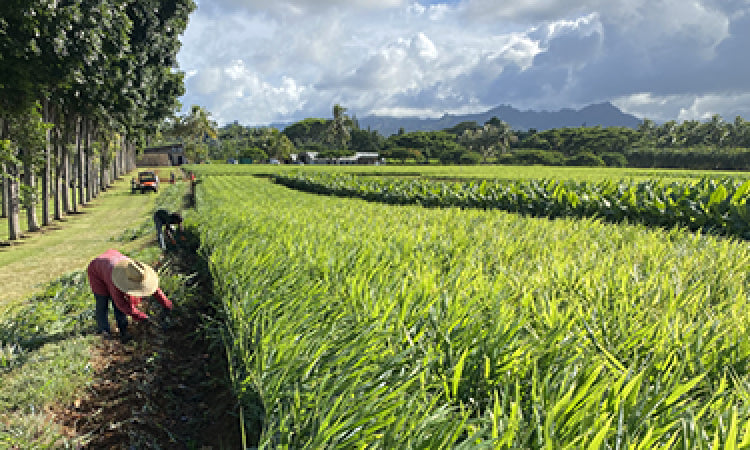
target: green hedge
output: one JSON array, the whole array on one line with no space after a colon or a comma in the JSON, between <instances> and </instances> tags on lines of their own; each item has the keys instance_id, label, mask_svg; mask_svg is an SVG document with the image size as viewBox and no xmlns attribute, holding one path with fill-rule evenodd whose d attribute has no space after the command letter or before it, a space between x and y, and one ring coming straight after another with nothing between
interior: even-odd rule
<instances>
[{"instance_id":1,"label":"green hedge","mask_svg":"<svg viewBox=\"0 0 750 450\"><path fill-rule=\"evenodd\" d=\"M429 207L451 207L496 209L543 217L592 217L614 222L625 221L663 227L676 226L750 239L750 181L727 178L719 180L707 179L696 181L667 181L653 180L636 182L631 180L591 182L544 180L495 180L454 182L414 179L408 180L389 178L361 178L340 174L303 173L274 174L275 182L296 189L314 193L358 198L392 204L417 204Z\"/></svg>"}]
</instances>

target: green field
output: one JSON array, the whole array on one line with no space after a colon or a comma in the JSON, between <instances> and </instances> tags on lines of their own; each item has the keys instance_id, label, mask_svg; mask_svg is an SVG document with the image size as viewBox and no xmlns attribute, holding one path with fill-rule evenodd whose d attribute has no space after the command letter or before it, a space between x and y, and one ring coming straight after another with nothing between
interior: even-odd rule
<instances>
[{"instance_id":1,"label":"green field","mask_svg":"<svg viewBox=\"0 0 750 450\"><path fill-rule=\"evenodd\" d=\"M191 225L198 228L225 314L233 380L247 427L263 422L262 445L272 448L652 448L660 446L690 448L742 448L750 444L748 302L750 250L747 242L642 226L604 224L592 219L537 219L496 211L389 205L296 192L252 176L210 176L235 171L265 173L279 166L193 166L199 177L196 211L188 217ZM451 177L506 177L513 168L474 168ZM595 180L603 171L568 172L568 176ZM367 170L409 171L415 168L378 167ZM539 168L539 177L563 169ZM678 179L704 176L686 171Z\"/></svg>"},{"instance_id":2,"label":"green field","mask_svg":"<svg viewBox=\"0 0 750 450\"><path fill-rule=\"evenodd\" d=\"M402 166L390 165L380 166L290 165L252 165L207 164L196 166L185 166L185 170L192 170L203 175L228 175L284 173L289 171L347 173L449 179L552 179L588 181L623 179L630 178L639 180L648 179L699 179L704 177L717 178L727 177L740 178L750 178L749 172L706 171L658 169L610 168L520 166L489 165L485 166L449 166L427 165Z\"/></svg>"}]
</instances>

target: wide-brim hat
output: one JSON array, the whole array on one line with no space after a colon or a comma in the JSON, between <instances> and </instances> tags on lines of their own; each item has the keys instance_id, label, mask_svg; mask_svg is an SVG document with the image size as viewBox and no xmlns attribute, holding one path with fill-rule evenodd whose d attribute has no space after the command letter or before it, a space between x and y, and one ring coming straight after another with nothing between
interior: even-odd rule
<instances>
[{"instance_id":1,"label":"wide-brim hat","mask_svg":"<svg viewBox=\"0 0 750 450\"><path fill-rule=\"evenodd\" d=\"M142 297L151 295L158 289L159 281L158 276L154 270L149 266L140 262L129 259L124 259L117 262L113 268L112 273L112 281L117 288L126 294L131 296Z\"/></svg>"}]
</instances>

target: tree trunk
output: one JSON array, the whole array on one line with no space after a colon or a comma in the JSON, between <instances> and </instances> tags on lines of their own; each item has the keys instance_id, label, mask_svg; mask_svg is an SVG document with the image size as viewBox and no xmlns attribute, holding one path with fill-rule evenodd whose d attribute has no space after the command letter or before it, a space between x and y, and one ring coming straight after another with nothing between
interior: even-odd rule
<instances>
[{"instance_id":1,"label":"tree trunk","mask_svg":"<svg viewBox=\"0 0 750 450\"><path fill-rule=\"evenodd\" d=\"M20 222L20 207L18 175L18 170L15 164L8 164L8 173L10 177L5 184L7 185L8 209L8 221L9 239L11 241L20 239L21 235Z\"/></svg>"},{"instance_id":2,"label":"tree trunk","mask_svg":"<svg viewBox=\"0 0 750 450\"><path fill-rule=\"evenodd\" d=\"M70 166L71 168L70 153L68 145L70 141L70 130L73 125L69 117L63 120L64 125L63 130L63 138L61 144L63 156L63 176L61 194L63 205L63 210L66 215L72 211L71 198L71 188L72 184Z\"/></svg>"},{"instance_id":3,"label":"tree trunk","mask_svg":"<svg viewBox=\"0 0 750 450\"><path fill-rule=\"evenodd\" d=\"M78 166L80 142L80 120L74 115L73 122L74 145L72 149L73 151L72 157L70 162L71 164L70 191L70 195L72 210L72 212L78 213L77 189L79 178Z\"/></svg>"},{"instance_id":4,"label":"tree trunk","mask_svg":"<svg viewBox=\"0 0 750 450\"><path fill-rule=\"evenodd\" d=\"M117 179L117 172L119 164L119 154L120 140L119 135L115 138L114 145L114 153L112 156L111 170L112 180L113 181Z\"/></svg>"},{"instance_id":5,"label":"tree trunk","mask_svg":"<svg viewBox=\"0 0 750 450\"><path fill-rule=\"evenodd\" d=\"M137 147L135 142L134 142L130 145L132 145L132 170L136 170L137 166Z\"/></svg>"},{"instance_id":6,"label":"tree trunk","mask_svg":"<svg viewBox=\"0 0 750 450\"><path fill-rule=\"evenodd\" d=\"M107 176L108 172L108 166L107 155L110 150L109 145L110 141L106 139L102 142L99 160L99 180L100 190L103 192L107 190L108 184Z\"/></svg>"},{"instance_id":7,"label":"tree trunk","mask_svg":"<svg viewBox=\"0 0 750 450\"><path fill-rule=\"evenodd\" d=\"M118 138L115 149L114 162L114 168L113 170L114 180L118 180L120 178L122 167L122 157L123 141L122 136L118 136Z\"/></svg>"},{"instance_id":8,"label":"tree trunk","mask_svg":"<svg viewBox=\"0 0 750 450\"><path fill-rule=\"evenodd\" d=\"M24 175L23 173L24 182L28 189L25 205L27 217L28 230L32 232L37 231L40 229L36 212L36 199L35 199L37 191L35 171L35 167L33 163L33 150L26 148L21 151L26 155L23 159L23 165Z\"/></svg>"},{"instance_id":9,"label":"tree trunk","mask_svg":"<svg viewBox=\"0 0 750 450\"><path fill-rule=\"evenodd\" d=\"M128 173L129 173L133 171L135 167L135 144L131 141L129 141L128 144L128 165L127 163Z\"/></svg>"},{"instance_id":10,"label":"tree trunk","mask_svg":"<svg viewBox=\"0 0 750 450\"><path fill-rule=\"evenodd\" d=\"M92 155L92 145L91 141L92 135L92 123L91 119L86 119L85 122L86 126L85 131L85 143L84 152L86 156L86 202L90 203L94 197L94 183Z\"/></svg>"},{"instance_id":11,"label":"tree trunk","mask_svg":"<svg viewBox=\"0 0 750 450\"><path fill-rule=\"evenodd\" d=\"M127 166L127 149L128 151L127 143L127 138L123 135L122 145L120 153L121 160L120 169L120 176L124 176L128 173Z\"/></svg>"},{"instance_id":12,"label":"tree trunk","mask_svg":"<svg viewBox=\"0 0 750 450\"><path fill-rule=\"evenodd\" d=\"M123 165L122 167L123 171L123 175L126 175L130 173L130 159L129 155L130 149L130 144L126 137L124 138L123 145Z\"/></svg>"},{"instance_id":13,"label":"tree trunk","mask_svg":"<svg viewBox=\"0 0 750 450\"><path fill-rule=\"evenodd\" d=\"M78 159L78 199L81 206L86 204L85 194L86 188L86 164L85 143L83 142L86 132L86 119L80 119L79 123L77 143Z\"/></svg>"},{"instance_id":14,"label":"tree trunk","mask_svg":"<svg viewBox=\"0 0 750 450\"><path fill-rule=\"evenodd\" d=\"M50 226L50 211L49 207L50 193L51 162L52 144L51 139L52 133L52 129L46 129L46 136L45 159L42 175L42 226ZM43 101L43 121L47 123L53 122L49 102L46 98Z\"/></svg>"},{"instance_id":15,"label":"tree trunk","mask_svg":"<svg viewBox=\"0 0 750 450\"><path fill-rule=\"evenodd\" d=\"M0 218L8 218L8 207L9 203L8 194L8 183L5 177L7 168L5 164L0 164L0 191L2 191L0 198L1 203L0 206ZM4 121L1 115L0 118L0 139L4 139Z\"/></svg>"},{"instance_id":16,"label":"tree trunk","mask_svg":"<svg viewBox=\"0 0 750 450\"><path fill-rule=\"evenodd\" d=\"M7 182L4 176L6 172L6 168L4 164L0 168L0 190L2 190L2 194L0 197L2 203L0 210L0 218L8 218L8 209Z\"/></svg>"},{"instance_id":17,"label":"tree trunk","mask_svg":"<svg viewBox=\"0 0 750 450\"><path fill-rule=\"evenodd\" d=\"M57 120L55 129L54 130L54 145L56 157L54 184L54 220L62 220L63 210L64 212L62 199L64 182L63 181L64 176L63 163L63 149L64 145L61 132L64 125L62 120Z\"/></svg>"}]
</instances>

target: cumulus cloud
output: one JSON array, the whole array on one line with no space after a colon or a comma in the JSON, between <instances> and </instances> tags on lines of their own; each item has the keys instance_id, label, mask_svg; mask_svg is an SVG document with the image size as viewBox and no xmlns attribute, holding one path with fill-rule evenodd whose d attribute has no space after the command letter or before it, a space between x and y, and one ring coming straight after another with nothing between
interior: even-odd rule
<instances>
[{"instance_id":1,"label":"cumulus cloud","mask_svg":"<svg viewBox=\"0 0 750 450\"><path fill-rule=\"evenodd\" d=\"M242 117L252 116L259 122L269 122L279 116L286 116L301 110L305 103L306 86L299 86L294 79L284 76L276 86L264 80L259 74L246 67L243 61L237 60L222 68L207 68L188 76L186 82L187 88L198 104L211 105L209 109L213 114L213 118L221 123L227 123Z\"/></svg>"},{"instance_id":2,"label":"cumulus cloud","mask_svg":"<svg viewBox=\"0 0 750 450\"><path fill-rule=\"evenodd\" d=\"M721 114L728 117L743 110L750 88L750 58L743 58L750 35L750 0L520 0L512 3L493 0L412 1L408 0L286 0L271 2L256 0L201 0L184 38L179 64L189 74L184 105L203 104L220 120L254 124L330 116L332 103L341 103L356 115L391 114L434 117L447 113L475 112L504 103L521 108L558 109L611 100L628 112L663 120Z\"/></svg>"},{"instance_id":3,"label":"cumulus cloud","mask_svg":"<svg viewBox=\"0 0 750 450\"><path fill-rule=\"evenodd\" d=\"M640 93L614 99L613 103L622 109L659 122L674 120L680 121L689 120L702 120L709 119L715 114L719 114L727 121L733 121L736 116L750 118L750 93L694 95L690 94L660 96L649 93Z\"/></svg>"}]
</instances>

